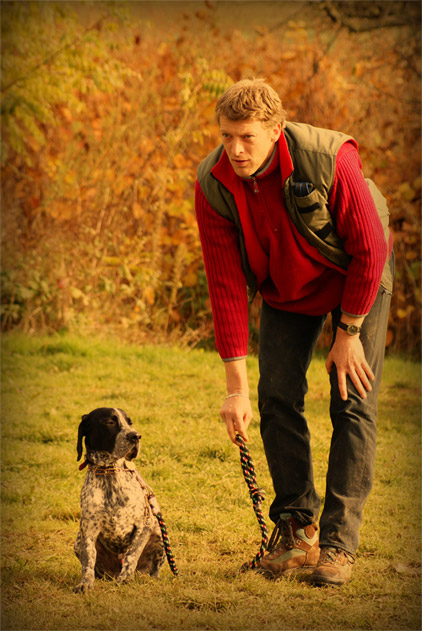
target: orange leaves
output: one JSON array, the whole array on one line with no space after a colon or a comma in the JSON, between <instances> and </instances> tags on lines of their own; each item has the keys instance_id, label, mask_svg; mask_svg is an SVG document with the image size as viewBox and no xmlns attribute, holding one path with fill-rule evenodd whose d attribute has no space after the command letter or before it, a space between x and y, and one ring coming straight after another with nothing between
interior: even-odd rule
<instances>
[{"instance_id":1,"label":"orange leaves","mask_svg":"<svg viewBox=\"0 0 422 631\"><path fill-rule=\"evenodd\" d=\"M155 290L152 286L148 286L143 289L143 290L142 294L144 299L147 303L149 306L153 306L155 302L156 294Z\"/></svg>"},{"instance_id":2,"label":"orange leaves","mask_svg":"<svg viewBox=\"0 0 422 631\"><path fill-rule=\"evenodd\" d=\"M186 168L192 166L192 164L191 160L187 158L187 157L180 153L179 153L177 154L176 154L173 161L174 165L177 169L181 169Z\"/></svg>"},{"instance_id":3,"label":"orange leaves","mask_svg":"<svg viewBox=\"0 0 422 631\"><path fill-rule=\"evenodd\" d=\"M71 111L68 107L62 106L59 109L60 113L63 118L67 123L71 123L73 120L73 115Z\"/></svg>"},{"instance_id":4,"label":"orange leaves","mask_svg":"<svg viewBox=\"0 0 422 631\"><path fill-rule=\"evenodd\" d=\"M102 120L99 118L94 118L90 123L92 132L94 136L97 140L101 140L103 136L103 131Z\"/></svg>"},{"instance_id":5,"label":"orange leaves","mask_svg":"<svg viewBox=\"0 0 422 631\"><path fill-rule=\"evenodd\" d=\"M139 146L140 154L145 157L149 155L149 154L153 152L156 146L155 142L153 141L151 137L143 136L139 144Z\"/></svg>"},{"instance_id":6,"label":"orange leaves","mask_svg":"<svg viewBox=\"0 0 422 631\"><path fill-rule=\"evenodd\" d=\"M364 74L366 70L367 65L363 62L362 61L358 61L355 65L353 71L356 78L361 78Z\"/></svg>"},{"instance_id":7,"label":"orange leaves","mask_svg":"<svg viewBox=\"0 0 422 631\"><path fill-rule=\"evenodd\" d=\"M142 217L143 213L141 205L137 202L134 202L131 207L133 217L136 219L140 219Z\"/></svg>"},{"instance_id":8,"label":"orange leaves","mask_svg":"<svg viewBox=\"0 0 422 631\"><path fill-rule=\"evenodd\" d=\"M421 195L418 100L417 80L412 83L412 66L420 62L412 57L411 47L402 53L401 45L411 46L404 28L395 40L391 30L358 36L310 23L304 15L302 20L276 20L256 31L257 22L244 34L239 24L212 32L205 19L198 29L183 29L175 40L166 32L134 23L124 35L115 34L116 45L108 62L117 55L145 78L143 84L127 75L124 83L107 92L78 90L79 109L71 97L58 100L54 106L55 124L45 123L45 145L34 136L27 138L33 164L24 166L13 155L4 179L4 208L16 208L6 239L9 252L4 256L13 269L17 254L31 248L38 252L44 243L42 271L55 276L49 257L51 243L64 255L74 312L83 312L84 302L77 290L90 299L83 316L99 322L113 322L134 337L147 334L211 330L210 308L194 209L194 185L197 164L219 141L214 112L216 98L230 81L252 75L266 77L280 94L290 119L338 129L357 137L366 175L373 178L388 197L396 243L397 271L388 341L393 349L405 348L419 336L418 322L420 306L420 235L418 202ZM131 43L130 51L123 46L122 38Z\"/></svg>"},{"instance_id":9,"label":"orange leaves","mask_svg":"<svg viewBox=\"0 0 422 631\"><path fill-rule=\"evenodd\" d=\"M55 199L50 202L45 208L45 212L52 218L56 220L68 220L72 218L77 216L80 212L80 207L66 200Z\"/></svg>"},{"instance_id":10,"label":"orange leaves","mask_svg":"<svg viewBox=\"0 0 422 631\"><path fill-rule=\"evenodd\" d=\"M81 198L84 202L89 203L98 196L98 188L91 186L92 187L87 187L81 188Z\"/></svg>"},{"instance_id":11,"label":"orange leaves","mask_svg":"<svg viewBox=\"0 0 422 631\"><path fill-rule=\"evenodd\" d=\"M116 173L114 168L109 168L105 170L104 175L105 178L108 182L113 183L115 182L116 178Z\"/></svg>"}]
</instances>

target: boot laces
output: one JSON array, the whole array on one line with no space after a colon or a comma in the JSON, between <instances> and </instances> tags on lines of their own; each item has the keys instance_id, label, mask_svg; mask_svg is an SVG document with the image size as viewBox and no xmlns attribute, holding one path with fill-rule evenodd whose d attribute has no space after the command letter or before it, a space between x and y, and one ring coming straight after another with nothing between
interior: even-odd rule
<instances>
[{"instance_id":1,"label":"boot laces","mask_svg":"<svg viewBox=\"0 0 422 631\"><path fill-rule=\"evenodd\" d=\"M324 562L329 563L335 563L336 559L338 555L337 550L334 548L326 548L324 552Z\"/></svg>"},{"instance_id":2,"label":"boot laces","mask_svg":"<svg viewBox=\"0 0 422 631\"><path fill-rule=\"evenodd\" d=\"M325 564L335 564L341 554L344 554L347 560L350 564L354 564L355 560L353 556L345 551L337 548L327 546L323 548L320 559L320 563L322 562Z\"/></svg>"},{"instance_id":3,"label":"boot laces","mask_svg":"<svg viewBox=\"0 0 422 631\"><path fill-rule=\"evenodd\" d=\"M294 535L292 525L290 520L280 519L277 522L269 540L267 547L267 551L271 552L283 545L289 550L295 548L294 539Z\"/></svg>"}]
</instances>

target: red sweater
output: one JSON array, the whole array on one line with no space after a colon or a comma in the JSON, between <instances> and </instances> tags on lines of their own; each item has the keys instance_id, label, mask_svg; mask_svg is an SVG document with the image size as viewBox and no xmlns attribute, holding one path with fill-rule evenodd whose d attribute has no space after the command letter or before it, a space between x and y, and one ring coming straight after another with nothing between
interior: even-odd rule
<instances>
[{"instance_id":1,"label":"red sweater","mask_svg":"<svg viewBox=\"0 0 422 631\"><path fill-rule=\"evenodd\" d=\"M253 180L238 177L234 172L225 151L211 173L234 194L237 203L250 265L257 279L260 293L265 301L273 307L286 311L311 315L324 315L340 304L343 311L351 315L366 315L374 303L387 253L387 247L381 223L367 185L361 171L361 164L355 144L349 142L344 144L337 154L335 178L329 201L329 207L335 221L337 233L344 242L346 251L353 257L347 271L330 262L297 231L284 205L282 188L293 167L283 134L278 143L278 149L269 167L257 178L258 192L254 191ZM222 217L209 205L197 181L195 192L196 211L213 313L217 348L222 358L227 360L246 356L248 345L248 313L246 284L239 251L237 229L231 221Z\"/></svg>"}]
</instances>

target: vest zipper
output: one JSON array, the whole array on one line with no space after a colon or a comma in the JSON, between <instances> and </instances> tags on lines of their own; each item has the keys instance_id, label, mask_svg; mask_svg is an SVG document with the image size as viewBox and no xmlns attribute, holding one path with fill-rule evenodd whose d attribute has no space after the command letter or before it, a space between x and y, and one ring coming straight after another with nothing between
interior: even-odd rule
<instances>
[{"instance_id":1,"label":"vest zipper","mask_svg":"<svg viewBox=\"0 0 422 631\"><path fill-rule=\"evenodd\" d=\"M256 194L260 193L257 181L255 177L252 177L253 183L253 192Z\"/></svg>"}]
</instances>

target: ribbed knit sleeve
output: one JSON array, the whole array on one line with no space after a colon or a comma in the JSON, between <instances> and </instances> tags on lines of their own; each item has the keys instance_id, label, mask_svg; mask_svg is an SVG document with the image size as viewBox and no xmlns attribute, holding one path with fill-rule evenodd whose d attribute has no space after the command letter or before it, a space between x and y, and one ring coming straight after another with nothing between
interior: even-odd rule
<instances>
[{"instance_id":1,"label":"ribbed knit sleeve","mask_svg":"<svg viewBox=\"0 0 422 631\"><path fill-rule=\"evenodd\" d=\"M348 268L341 305L343 311L351 315L367 315L376 297L384 265L387 257L388 247L385 240L383 229L367 184L362 174L360 160L357 150L350 145L345 145L337 156L336 171L336 176L330 199L330 205L335 216L337 233L344 242L346 252L353 257Z\"/></svg>"},{"instance_id":2,"label":"ribbed knit sleeve","mask_svg":"<svg viewBox=\"0 0 422 631\"><path fill-rule=\"evenodd\" d=\"M198 182L196 182L195 191L195 207L212 308L217 349L222 359L228 360L247 356L248 347L248 306L246 280L242 268L238 242L238 231L233 223L216 213L205 198Z\"/></svg>"}]
</instances>

